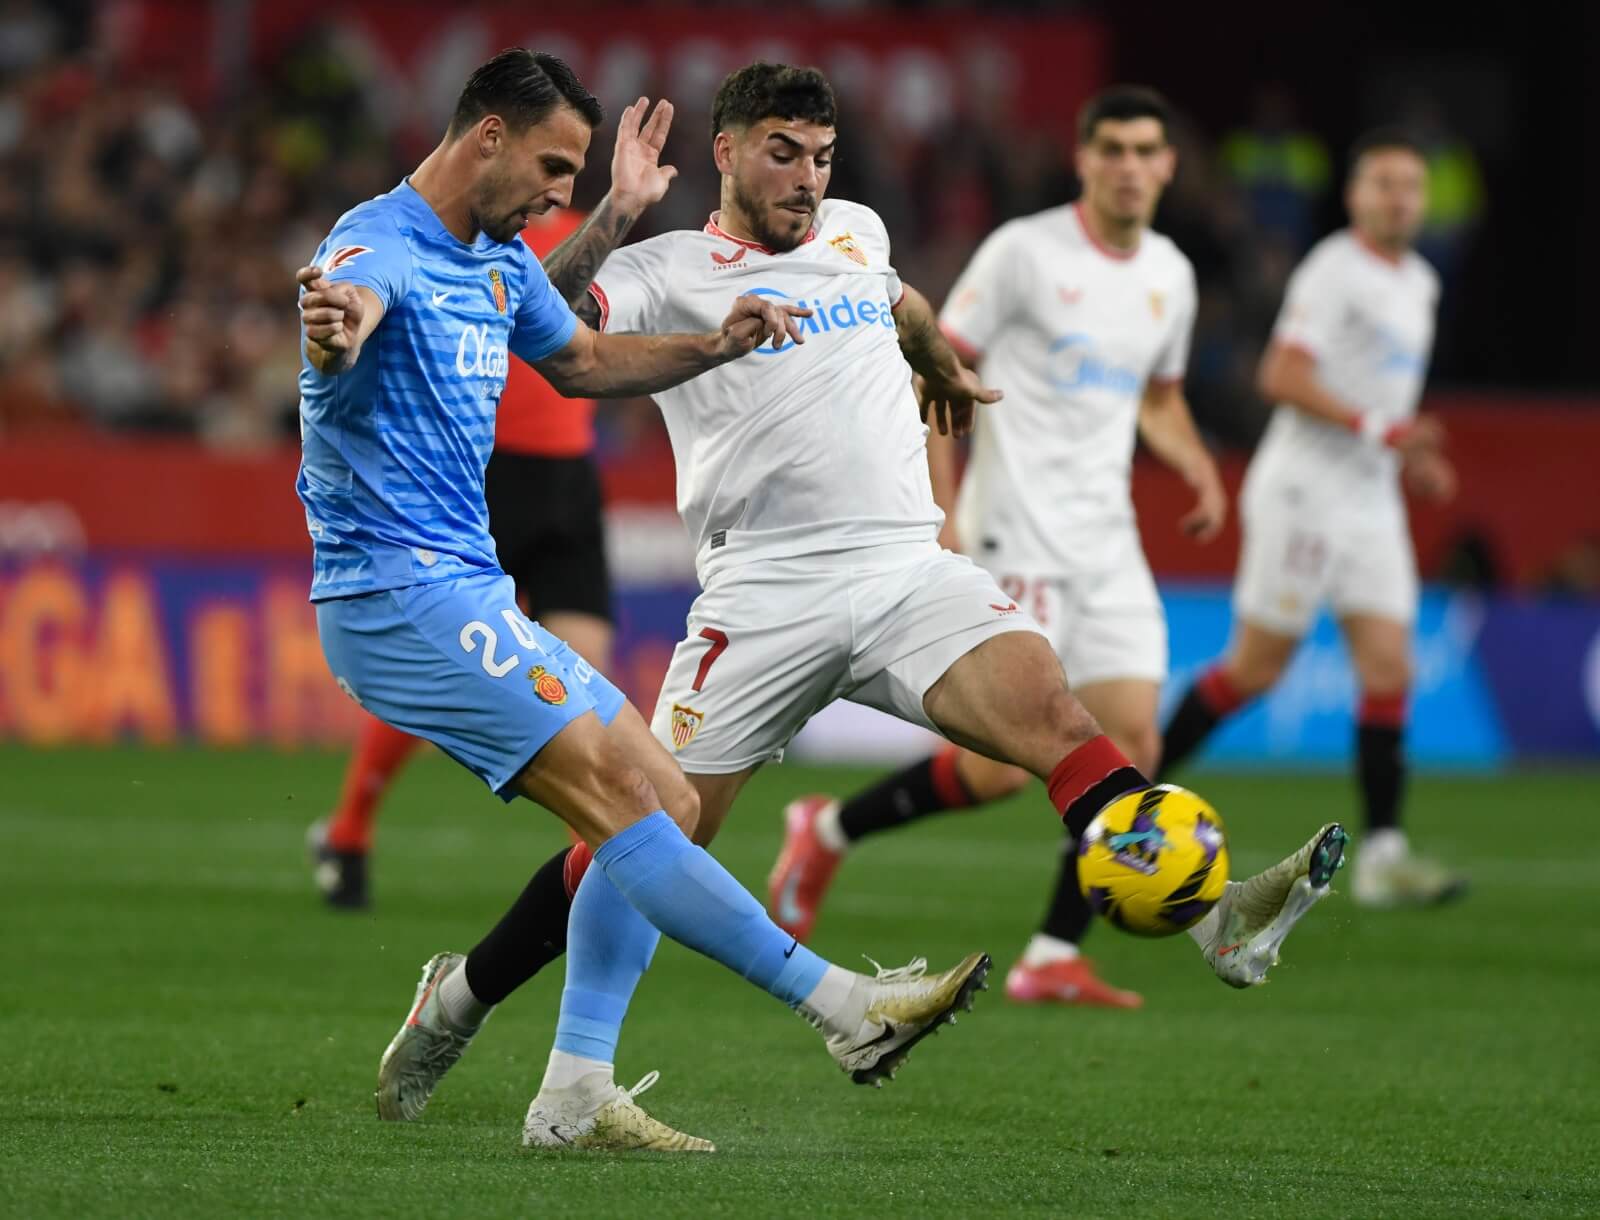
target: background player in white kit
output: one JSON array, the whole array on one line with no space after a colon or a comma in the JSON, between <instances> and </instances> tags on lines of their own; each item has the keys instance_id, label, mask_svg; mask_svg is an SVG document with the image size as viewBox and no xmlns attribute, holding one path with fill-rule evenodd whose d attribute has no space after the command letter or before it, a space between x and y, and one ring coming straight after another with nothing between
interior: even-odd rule
<instances>
[{"instance_id":1,"label":"background player in white kit","mask_svg":"<svg viewBox=\"0 0 1600 1220\"><path fill-rule=\"evenodd\" d=\"M1370 905L1427 904L1462 893L1466 880L1431 860L1413 855L1398 824L1405 773L1402 742L1410 675L1410 636L1417 609L1417 577L1401 483L1425 499L1453 496L1456 476L1440 449L1444 433L1435 419L1416 416L1434 334L1439 278L1412 248L1426 204L1426 163L1420 149L1400 131L1384 130L1365 136L1353 150L1346 202L1352 226L1321 241L1295 271L1257 380L1263 396L1278 405L1248 473L1241 497L1243 544L1234 595L1235 630L1228 654L1190 688L1166 730L1164 768L1185 759L1223 718L1276 683L1325 601L1337 615L1359 679L1357 767L1369 831L1357 855L1352 889L1356 900Z\"/></svg>"},{"instance_id":2,"label":"background player in white kit","mask_svg":"<svg viewBox=\"0 0 1600 1220\"><path fill-rule=\"evenodd\" d=\"M1194 426L1181 388L1197 303L1192 265L1170 240L1147 227L1175 167L1165 99L1149 88L1119 85L1092 98L1079 115L1076 167L1084 188L1078 202L1006 223L983 243L951 291L940 322L955 349L1007 398L981 418L945 546L970 555L997 578L1006 600L1032 615L1044 629L1077 697L1138 768L1153 774L1161 747L1156 706L1168 659L1165 617L1139 538L1129 487L1135 434L1191 484L1199 500L1181 526L1203 542L1223 526L1227 499L1215 466ZM790 804L784 850L771 876L769 909L780 926L806 938L836 866L852 842L937 812L997 800L1026 786L1025 770L953 747L911 766L843 803L815 795ZM1069 838L1048 914L1007 979L1007 995L1016 1000L1138 1006L1141 997L1106 985L1076 949L1093 916L1077 884L1076 853ZM929 437L934 487L942 506L954 499L954 441Z\"/></svg>"},{"instance_id":3,"label":"background player in white kit","mask_svg":"<svg viewBox=\"0 0 1600 1220\"><path fill-rule=\"evenodd\" d=\"M976 401L995 401L940 334L927 300L898 280L882 221L863 205L824 199L836 137L832 90L816 71L756 63L729 76L714 101L712 147L722 178L722 208L701 231L669 233L615 252L595 276L588 314L602 331L675 331L742 292L809 308L802 343L785 343L731 376L722 371L657 394L677 459L679 507L694 545L702 588L663 685L651 728L673 752L701 799L696 839L709 842L748 776L782 751L810 716L839 697L873 706L1013 763L1047 781L1053 803L1075 834L1114 796L1148 784L1070 693L1049 641L987 570L940 547L912 370L925 379L924 399L964 432ZM1330 825L1281 865L1230 890L1215 912L1191 933L1220 977L1238 987L1261 981L1290 925L1321 895L1342 854L1343 830Z\"/></svg>"}]
</instances>

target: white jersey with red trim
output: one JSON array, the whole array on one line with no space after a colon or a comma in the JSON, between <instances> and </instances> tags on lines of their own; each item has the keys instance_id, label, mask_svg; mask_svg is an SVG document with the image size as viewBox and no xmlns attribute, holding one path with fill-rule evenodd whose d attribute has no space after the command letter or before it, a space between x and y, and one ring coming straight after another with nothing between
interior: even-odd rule
<instances>
[{"instance_id":1,"label":"white jersey with red trim","mask_svg":"<svg viewBox=\"0 0 1600 1220\"><path fill-rule=\"evenodd\" d=\"M1099 570L1120 560L1134 531L1130 478L1140 400L1151 380L1181 380L1185 372L1197 300L1193 266L1168 237L1147 230L1131 253L1106 248L1089 233L1076 204L1009 221L984 241L956 283L941 316L941 325L966 357L976 359L983 382L1005 391L1003 403L980 409L973 451L959 494L955 519L965 548L977 558L997 549L1028 555L1060 572Z\"/></svg>"},{"instance_id":2,"label":"white jersey with red trim","mask_svg":"<svg viewBox=\"0 0 1600 1220\"><path fill-rule=\"evenodd\" d=\"M1422 393L1433 340L1439 283L1429 263L1412 251L1395 260L1369 247L1351 230L1334 233L1315 246L1291 276L1273 340L1304 350L1314 358L1316 378L1331 393L1359 411L1375 413L1385 426L1413 419ZM1337 502L1345 512L1399 506L1398 455L1348 430L1288 406L1277 408L1250 467L1249 483L1293 483L1307 502Z\"/></svg>"},{"instance_id":3,"label":"white jersey with red trim","mask_svg":"<svg viewBox=\"0 0 1600 1220\"><path fill-rule=\"evenodd\" d=\"M601 330L652 333L717 331L736 297L749 292L813 309L803 324L805 343L764 348L654 396L664 415L676 460L678 508L695 547L700 578L727 562L827 552L935 538L942 518L931 494L925 454L925 435L891 311L903 295L883 223L871 209L850 202L826 199L819 208L809 238L783 254L727 235L713 220L701 231L676 231L619 249L605 261L591 290L601 307Z\"/></svg>"}]
</instances>

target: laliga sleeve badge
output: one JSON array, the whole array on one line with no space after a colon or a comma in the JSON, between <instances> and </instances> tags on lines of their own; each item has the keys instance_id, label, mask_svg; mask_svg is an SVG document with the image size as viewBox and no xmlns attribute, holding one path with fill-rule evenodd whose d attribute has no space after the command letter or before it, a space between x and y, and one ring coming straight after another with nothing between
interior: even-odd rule
<instances>
[{"instance_id":1,"label":"laliga sleeve badge","mask_svg":"<svg viewBox=\"0 0 1600 1220\"><path fill-rule=\"evenodd\" d=\"M704 719L704 713L696 711L686 706L675 703L672 707L670 725L674 750L681 750L692 741Z\"/></svg>"},{"instance_id":2,"label":"laliga sleeve badge","mask_svg":"<svg viewBox=\"0 0 1600 1220\"><path fill-rule=\"evenodd\" d=\"M567 702L568 694L567 689L561 679L541 665L536 665L529 671L528 676L533 683L535 694L546 703L559 706Z\"/></svg>"}]
</instances>

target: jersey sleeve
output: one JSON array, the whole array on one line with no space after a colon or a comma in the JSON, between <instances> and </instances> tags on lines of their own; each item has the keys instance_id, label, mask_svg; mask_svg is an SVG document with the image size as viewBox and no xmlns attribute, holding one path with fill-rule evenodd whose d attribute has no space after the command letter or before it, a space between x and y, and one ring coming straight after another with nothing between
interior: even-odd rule
<instances>
[{"instance_id":1,"label":"jersey sleeve","mask_svg":"<svg viewBox=\"0 0 1600 1220\"><path fill-rule=\"evenodd\" d=\"M529 365L541 360L567 345L576 330L578 320L566 302L554 289L537 258L519 239L516 243L524 264L524 288L517 306L508 346L513 353Z\"/></svg>"},{"instance_id":2,"label":"jersey sleeve","mask_svg":"<svg viewBox=\"0 0 1600 1220\"><path fill-rule=\"evenodd\" d=\"M1319 251L1301 264L1290 277L1283 304L1273 330L1273 341L1304 350L1315 359L1321 359L1330 348L1345 313L1343 284L1336 261Z\"/></svg>"},{"instance_id":3,"label":"jersey sleeve","mask_svg":"<svg viewBox=\"0 0 1600 1220\"><path fill-rule=\"evenodd\" d=\"M1171 310L1171 320L1166 343L1158 356L1150 379L1157 382L1181 382L1186 374L1197 310L1197 285L1192 265L1184 259L1184 272L1179 289L1175 292Z\"/></svg>"},{"instance_id":4,"label":"jersey sleeve","mask_svg":"<svg viewBox=\"0 0 1600 1220\"><path fill-rule=\"evenodd\" d=\"M614 251L603 263L589 289L590 294L598 304L600 313L599 330L621 333L657 333L663 313L662 305L666 275L667 252L666 243L658 239L633 244Z\"/></svg>"},{"instance_id":5,"label":"jersey sleeve","mask_svg":"<svg viewBox=\"0 0 1600 1220\"><path fill-rule=\"evenodd\" d=\"M410 287L412 268L410 250L391 218L386 215L356 213L341 219L318 252L318 263L329 283L348 283L365 286L374 292L386 313L404 298Z\"/></svg>"},{"instance_id":6,"label":"jersey sleeve","mask_svg":"<svg viewBox=\"0 0 1600 1220\"><path fill-rule=\"evenodd\" d=\"M1021 281L1015 228L1006 224L986 238L969 261L952 288L940 315L941 328L970 351L963 355L980 354L987 350L1008 319L1011 303L1018 299Z\"/></svg>"}]
</instances>

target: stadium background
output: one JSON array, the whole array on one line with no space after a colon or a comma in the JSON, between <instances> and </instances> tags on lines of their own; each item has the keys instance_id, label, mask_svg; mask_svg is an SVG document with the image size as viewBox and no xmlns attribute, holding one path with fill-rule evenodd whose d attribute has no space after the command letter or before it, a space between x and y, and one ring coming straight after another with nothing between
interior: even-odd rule
<instances>
[{"instance_id":1,"label":"stadium background","mask_svg":"<svg viewBox=\"0 0 1600 1220\"><path fill-rule=\"evenodd\" d=\"M0 1216L717 1216L1003 1215L1553 1217L1600 1214L1594 815L1600 807L1600 390L1590 338L1600 330L1595 174L1600 92L1583 84L1600 48L1600 6L1542 3L1474 10L1390 4L946 3L678 6L183 0L0 0L0 967ZM814 61L831 71L845 107L836 189L885 213L904 275L939 300L970 249L1000 219L1069 198L1066 154L1075 103L1102 82L1154 82L1179 105L1180 172L1159 220L1197 263L1204 297L1188 389L1233 487L1267 410L1250 389L1251 369L1293 259L1339 219L1342 150L1368 124L1405 116L1429 141L1441 203L1426 240L1449 285L1428 405L1444 417L1464 482L1458 502L1413 516L1428 592L1412 738L1422 762L1405 814L1419 848L1471 875L1469 898L1442 911L1370 912L1338 892L1296 928L1270 986L1244 995L1222 989L1187 944L1094 932L1088 950L1148 1003L1137 1013L1013 1005L992 993L882 1093L843 1085L805 1028L677 945L663 944L620 1047L619 1082L661 1069L651 1112L720 1144L715 1158L522 1155L515 1132L547 1053L563 971L547 969L513 997L415 1125L373 1121L373 1067L429 954L472 945L564 837L553 819L499 801L442 756L418 758L384 803L370 912L327 912L308 875L301 838L336 795L355 709L328 679L308 608L305 524L293 494L296 347L291 276L343 208L390 186L434 140L465 71L512 41L567 52L613 114L641 91L679 103L671 155L683 175L640 231L701 222L712 198L703 104L722 71L759 53ZM817 948L845 965L991 950L1002 970L1037 920L1062 839L1036 788L975 816L942 817L851 856L815 934ZM1273 699L1217 737L1197 786L1225 813L1236 876L1262 869L1325 820L1360 826L1347 769L1351 681L1326 623ZM599 422L623 619L619 682L647 708L691 592L664 436L651 406L607 404ZM779 810L803 791L851 792L917 741L848 710L809 729L812 759L759 772L716 842L717 857L758 894L779 842ZM1197 549L1176 536L1184 490L1142 460L1134 474L1145 539L1171 607L1177 676L1221 646L1237 534ZM603 191L611 127L598 132L578 203Z\"/></svg>"},{"instance_id":2,"label":"stadium background","mask_svg":"<svg viewBox=\"0 0 1600 1220\"><path fill-rule=\"evenodd\" d=\"M1363 23L1328 5L1268 10L1222 37L1210 19L1152 4L999 6L824 4L778 29L708 5L530 11L521 6L446 7L353 0L336 9L299 0L121 0L103 5L10 3L0 9L0 735L35 744L115 740L320 744L348 734L354 715L327 678L304 597L307 543L293 488L297 350L289 298L292 273L345 206L388 188L434 141L464 73L499 46L519 42L565 53L613 112L637 93L674 98L679 115L668 154L682 175L639 234L701 223L716 194L703 113L723 72L755 55L821 63L839 87L845 117L834 194L868 201L887 218L901 272L938 302L974 245L1000 220L1070 198L1070 119L1086 94L1114 78L1153 80L1177 101L1180 172L1157 221L1195 261L1203 290L1188 390L1234 488L1267 410L1251 389L1253 366L1294 261L1340 218L1342 151L1361 128L1386 119L1407 123L1431 151L1434 199L1422 245L1447 285L1428 406L1445 417L1464 492L1449 508L1415 507L1415 530L1430 594L1422 625L1413 747L1423 765L1494 768L1510 760L1600 757L1600 500L1591 491L1600 420L1593 364L1581 341L1600 321L1581 269L1596 267L1594 227L1552 179L1593 172L1573 151L1587 100L1558 69L1596 19L1583 9L1534 25L1483 13L1441 24L1403 11ZM622 620L617 679L648 709L695 586L673 505L671 456L656 412L643 401L605 404L599 422ZM1219 736L1208 757L1232 764L1332 764L1345 757L1351 685L1334 632L1324 623L1278 692ZM1187 493L1170 473L1142 460L1134 480L1147 547L1169 601L1178 680L1221 648L1238 534L1192 548L1174 527ZM874 759L920 748L919 736L874 714L844 707L813 723L798 753ZM611 129L600 130L576 203L591 203L605 188Z\"/></svg>"}]
</instances>

